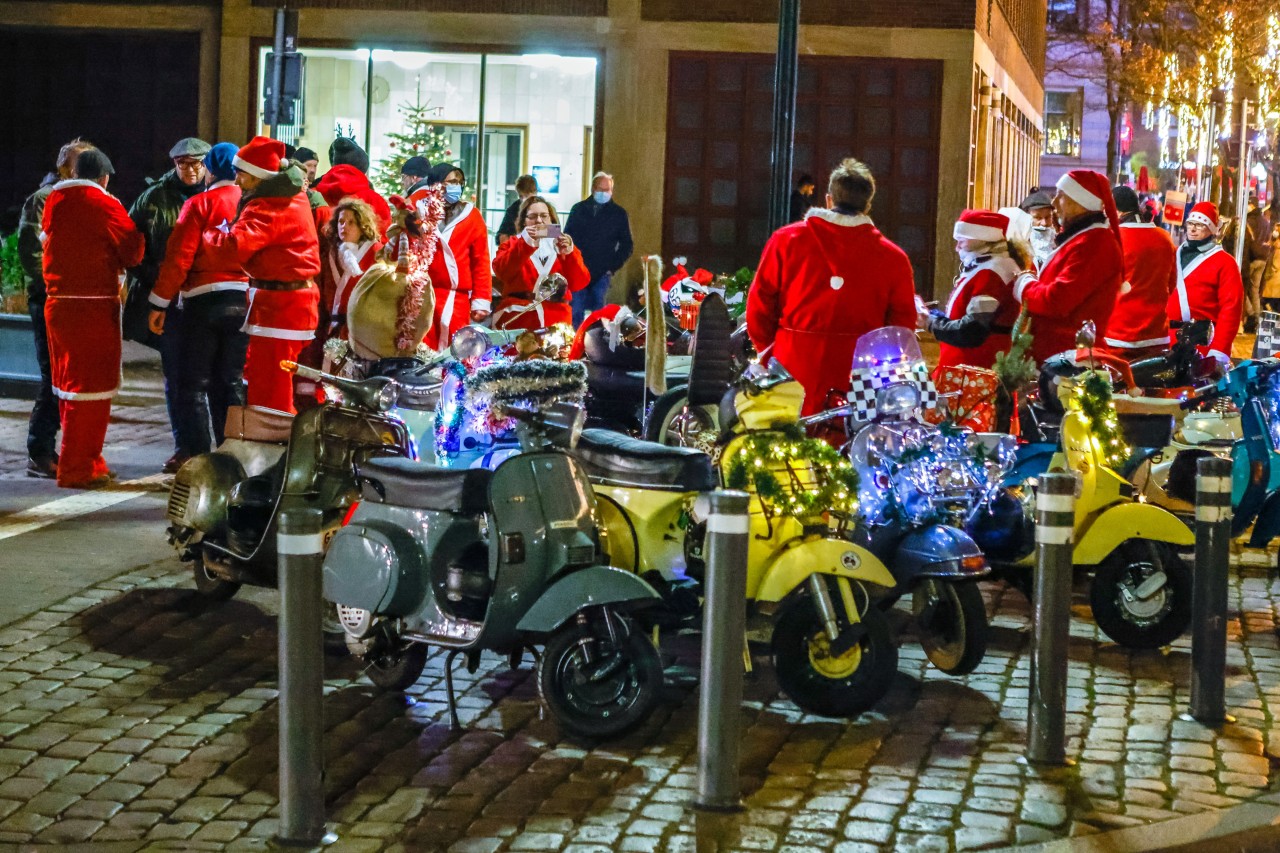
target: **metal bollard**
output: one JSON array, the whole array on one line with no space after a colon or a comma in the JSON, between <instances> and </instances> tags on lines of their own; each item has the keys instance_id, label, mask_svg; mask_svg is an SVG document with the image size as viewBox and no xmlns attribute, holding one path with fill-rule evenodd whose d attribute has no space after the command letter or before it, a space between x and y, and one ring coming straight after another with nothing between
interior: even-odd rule
<instances>
[{"instance_id":1,"label":"metal bollard","mask_svg":"<svg viewBox=\"0 0 1280 853\"><path fill-rule=\"evenodd\" d=\"M1192 628L1190 716L1201 723L1215 725L1226 722L1225 701L1226 631L1231 517L1232 461L1212 455L1198 460L1197 467L1195 554L1192 597Z\"/></svg>"},{"instance_id":2,"label":"metal bollard","mask_svg":"<svg viewBox=\"0 0 1280 853\"><path fill-rule=\"evenodd\" d=\"M325 840L322 737L323 733L322 538L322 515L319 509L304 508L281 512L277 539L279 583L281 606L279 622L279 790L280 810L278 842L282 844L313 846Z\"/></svg>"},{"instance_id":3,"label":"metal bollard","mask_svg":"<svg viewBox=\"0 0 1280 853\"><path fill-rule=\"evenodd\" d=\"M1072 579L1076 475L1071 473L1047 473L1040 478L1036 501L1037 514L1036 527L1037 557L1034 582L1031 677L1029 704L1028 742L1025 757L1031 763L1061 765L1069 763L1065 755L1065 714Z\"/></svg>"},{"instance_id":4,"label":"metal bollard","mask_svg":"<svg viewBox=\"0 0 1280 853\"><path fill-rule=\"evenodd\" d=\"M706 592L701 665L701 692L698 723L698 767L696 808L717 811L735 811L741 808L739 770L744 668L742 661L746 610L746 569L749 521L747 512L749 496L741 491L715 491L710 496L710 516L707 522Z\"/></svg>"}]
</instances>

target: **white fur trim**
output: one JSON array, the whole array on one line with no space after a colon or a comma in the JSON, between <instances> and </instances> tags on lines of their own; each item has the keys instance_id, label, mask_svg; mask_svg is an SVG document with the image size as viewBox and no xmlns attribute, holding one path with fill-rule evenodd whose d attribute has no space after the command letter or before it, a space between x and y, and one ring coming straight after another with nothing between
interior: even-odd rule
<instances>
[{"instance_id":1,"label":"white fur trim","mask_svg":"<svg viewBox=\"0 0 1280 853\"><path fill-rule=\"evenodd\" d=\"M247 291L248 287L248 281L226 281L222 282L215 282L197 286L186 291L182 295L184 299L198 296L213 292L234 291Z\"/></svg>"},{"instance_id":2,"label":"white fur trim","mask_svg":"<svg viewBox=\"0 0 1280 853\"><path fill-rule=\"evenodd\" d=\"M1160 345L1167 345L1169 341L1168 336L1164 337L1134 341L1126 341L1105 336L1104 341L1107 345L1118 348L1131 349L1143 348Z\"/></svg>"},{"instance_id":3,"label":"white fur trim","mask_svg":"<svg viewBox=\"0 0 1280 853\"><path fill-rule=\"evenodd\" d=\"M230 186L235 186L234 180L219 180L208 186L206 191L211 191L220 188Z\"/></svg>"},{"instance_id":4,"label":"white fur trim","mask_svg":"<svg viewBox=\"0 0 1280 853\"><path fill-rule=\"evenodd\" d=\"M1207 227L1213 235L1218 235L1218 225L1216 224L1204 214L1199 212L1193 212L1188 214L1185 220L1186 224L1195 223L1201 224Z\"/></svg>"},{"instance_id":5,"label":"white fur trim","mask_svg":"<svg viewBox=\"0 0 1280 853\"><path fill-rule=\"evenodd\" d=\"M313 339L315 335L314 330L305 330L285 329L246 324L243 329L248 335L276 339L300 341L308 341Z\"/></svg>"},{"instance_id":6,"label":"white fur trim","mask_svg":"<svg viewBox=\"0 0 1280 853\"><path fill-rule=\"evenodd\" d=\"M148 296L148 301L155 309L164 309L168 307L171 301L171 300L162 298L153 292Z\"/></svg>"},{"instance_id":7,"label":"white fur trim","mask_svg":"<svg viewBox=\"0 0 1280 853\"><path fill-rule=\"evenodd\" d=\"M1071 198L1088 211L1096 212L1103 210L1103 200L1086 189L1067 173L1061 177L1055 187Z\"/></svg>"},{"instance_id":8,"label":"white fur trim","mask_svg":"<svg viewBox=\"0 0 1280 853\"><path fill-rule=\"evenodd\" d=\"M233 165L240 170L252 175L264 179L272 178L276 173L260 167L242 159L238 155L233 158Z\"/></svg>"},{"instance_id":9,"label":"white fur trim","mask_svg":"<svg viewBox=\"0 0 1280 853\"><path fill-rule=\"evenodd\" d=\"M1004 231L995 227L978 225L970 222L957 221L953 229L953 238L958 239L970 239L993 243L1005 240L1006 236Z\"/></svg>"},{"instance_id":10,"label":"white fur trim","mask_svg":"<svg viewBox=\"0 0 1280 853\"><path fill-rule=\"evenodd\" d=\"M53 190L58 190L76 187L91 187L104 193L108 194L105 188L95 180L83 179L68 179L59 182L54 186Z\"/></svg>"},{"instance_id":11,"label":"white fur trim","mask_svg":"<svg viewBox=\"0 0 1280 853\"><path fill-rule=\"evenodd\" d=\"M822 219L836 225L848 227L855 227L872 224L872 220L864 214L850 215L838 213L834 210L823 208L812 208L804 214L806 219L812 217Z\"/></svg>"},{"instance_id":12,"label":"white fur trim","mask_svg":"<svg viewBox=\"0 0 1280 853\"><path fill-rule=\"evenodd\" d=\"M1025 271L1019 274L1013 285L1013 295L1020 304L1023 300L1023 294L1026 288L1029 284L1038 280L1034 274L1028 271Z\"/></svg>"},{"instance_id":13,"label":"white fur trim","mask_svg":"<svg viewBox=\"0 0 1280 853\"><path fill-rule=\"evenodd\" d=\"M477 298L473 298L470 302L470 307L473 312L478 311L491 312L491 301Z\"/></svg>"},{"instance_id":14,"label":"white fur trim","mask_svg":"<svg viewBox=\"0 0 1280 853\"><path fill-rule=\"evenodd\" d=\"M109 391L97 392L79 392L67 391L52 385L52 390L59 399L71 401L90 401L111 400L118 392L118 387Z\"/></svg>"},{"instance_id":15,"label":"white fur trim","mask_svg":"<svg viewBox=\"0 0 1280 853\"><path fill-rule=\"evenodd\" d=\"M1154 222L1120 222L1118 227L1125 228L1157 228Z\"/></svg>"}]
</instances>

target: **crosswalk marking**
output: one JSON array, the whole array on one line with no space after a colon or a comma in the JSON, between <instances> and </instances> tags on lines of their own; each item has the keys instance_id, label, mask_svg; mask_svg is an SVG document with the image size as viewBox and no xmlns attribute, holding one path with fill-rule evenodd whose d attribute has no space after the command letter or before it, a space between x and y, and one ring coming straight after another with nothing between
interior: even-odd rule
<instances>
[{"instance_id":1,"label":"crosswalk marking","mask_svg":"<svg viewBox=\"0 0 1280 853\"><path fill-rule=\"evenodd\" d=\"M47 502L10 515L0 520L0 540L16 537L56 523L81 516L134 499L151 491L150 486L164 482L170 475L154 474L149 476L120 482L102 489L81 492Z\"/></svg>"}]
</instances>

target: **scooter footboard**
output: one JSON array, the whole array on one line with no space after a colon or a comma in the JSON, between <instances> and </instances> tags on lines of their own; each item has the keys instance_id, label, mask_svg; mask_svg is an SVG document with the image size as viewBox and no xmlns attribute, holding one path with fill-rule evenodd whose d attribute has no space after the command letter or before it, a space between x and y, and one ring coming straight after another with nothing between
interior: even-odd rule
<instances>
[{"instance_id":1,"label":"scooter footboard","mask_svg":"<svg viewBox=\"0 0 1280 853\"><path fill-rule=\"evenodd\" d=\"M517 631L529 634L550 634L584 608L608 605L639 607L660 603L661 597L651 585L634 574L611 566L596 565L576 571L561 578L544 591L517 624Z\"/></svg>"}]
</instances>

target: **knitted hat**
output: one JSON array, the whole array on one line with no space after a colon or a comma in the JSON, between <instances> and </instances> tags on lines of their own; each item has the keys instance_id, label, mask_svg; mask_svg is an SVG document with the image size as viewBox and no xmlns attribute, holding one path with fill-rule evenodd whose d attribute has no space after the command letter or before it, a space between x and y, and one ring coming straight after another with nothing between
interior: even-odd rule
<instances>
[{"instance_id":1,"label":"knitted hat","mask_svg":"<svg viewBox=\"0 0 1280 853\"><path fill-rule=\"evenodd\" d=\"M1139 202L1137 194L1132 188L1122 185L1118 185L1112 188L1112 196L1119 213L1136 213L1139 209Z\"/></svg>"},{"instance_id":2,"label":"knitted hat","mask_svg":"<svg viewBox=\"0 0 1280 853\"><path fill-rule=\"evenodd\" d=\"M401 174L417 178L427 178L433 169L430 163L424 156L416 155L407 159L400 169Z\"/></svg>"},{"instance_id":3,"label":"knitted hat","mask_svg":"<svg viewBox=\"0 0 1280 853\"><path fill-rule=\"evenodd\" d=\"M293 160L300 164L312 161L318 161L318 154L313 150L306 147L298 147L294 153Z\"/></svg>"},{"instance_id":4,"label":"knitted hat","mask_svg":"<svg viewBox=\"0 0 1280 853\"><path fill-rule=\"evenodd\" d=\"M114 175L113 165L105 153L95 148L91 148L80 153L75 161L74 174L77 179L94 180L106 175Z\"/></svg>"},{"instance_id":5,"label":"knitted hat","mask_svg":"<svg viewBox=\"0 0 1280 853\"><path fill-rule=\"evenodd\" d=\"M1195 204L1185 220L1186 224L1196 223L1204 225L1216 236L1219 230L1219 214L1216 205L1210 202L1200 202Z\"/></svg>"},{"instance_id":6,"label":"knitted hat","mask_svg":"<svg viewBox=\"0 0 1280 853\"><path fill-rule=\"evenodd\" d=\"M276 175L285 156L284 143L264 136L257 136L239 150L233 160L234 168L259 178L266 179Z\"/></svg>"},{"instance_id":7,"label":"knitted hat","mask_svg":"<svg viewBox=\"0 0 1280 853\"><path fill-rule=\"evenodd\" d=\"M370 162L368 154L352 139L345 137L336 137L328 150L330 162L333 166L345 164L354 166L362 172L368 173Z\"/></svg>"},{"instance_id":8,"label":"knitted hat","mask_svg":"<svg viewBox=\"0 0 1280 853\"><path fill-rule=\"evenodd\" d=\"M454 171L461 171L460 167L452 163L447 162L443 162L431 167L429 174L426 176L430 185L443 183L448 176Z\"/></svg>"},{"instance_id":9,"label":"knitted hat","mask_svg":"<svg viewBox=\"0 0 1280 853\"><path fill-rule=\"evenodd\" d=\"M1088 211L1105 213L1109 225L1116 239L1120 241L1119 220L1111 190L1111 185L1106 176L1092 170L1078 169L1069 171L1058 180L1056 188Z\"/></svg>"},{"instance_id":10,"label":"knitted hat","mask_svg":"<svg viewBox=\"0 0 1280 853\"><path fill-rule=\"evenodd\" d=\"M169 153L170 159L177 159L183 157L204 157L211 149L210 144L198 138L188 137L177 142L171 149Z\"/></svg>"},{"instance_id":11,"label":"knitted hat","mask_svg":"<svg viewBox=\"0 0 1280 853\"><path fill-rule=\"evenodd\" d=\"M1002 214L986 210L964 210L953 228L953 238L958 239L970 239L993 243L1005 239L1009 223L1008 217Z\"/></svg>"},{"instance_id":12,"label":"knitted hat","mask_svg":"<svg viewBox=\"0 0 1280 853\"><path fill-rule=\"evenodd\" d=\"M215 180L234 180L236 167L234 162L237 154L237 148L233 143L221 142L214 145L204 157L204 165Z\"/></svg>"}]
</instances>

